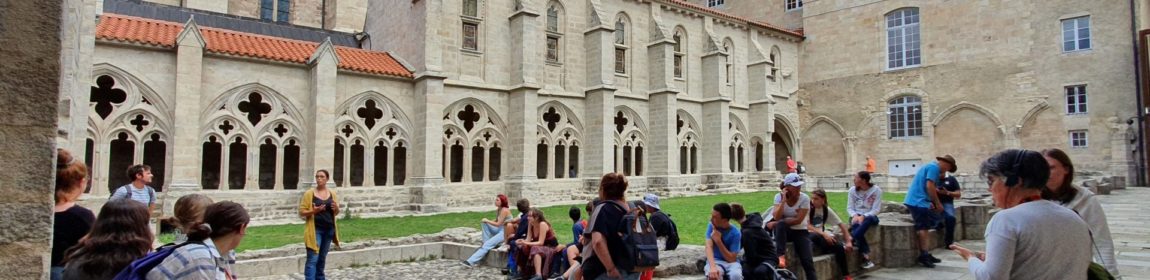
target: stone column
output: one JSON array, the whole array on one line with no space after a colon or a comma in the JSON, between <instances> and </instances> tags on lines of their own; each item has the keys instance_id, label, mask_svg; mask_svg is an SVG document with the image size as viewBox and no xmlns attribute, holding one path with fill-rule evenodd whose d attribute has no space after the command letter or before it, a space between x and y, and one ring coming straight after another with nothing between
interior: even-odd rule
<instances>
[{"instance_id":1,"label":"stone column","mask_svg":"<svg viewBox=\"0 0 1150 280\"><path fill-rule=\"evenodd\" d=\"M774 129L774 106L776 102L770 94L770 85L768 77L771 73L773 62L765 59L763 60L749 63L747 67L748 77L748 85L750 93L750 119L747 124L750 133L749 138L760 137L763 148L761 163L763 167L761 172L775 171L774 162L774 145L772 136ZM752 165L758 160L754 156L754 147L752 144Z\"/></svg>"},{"instance_id":2,"label":"stone column","mask_svg":"<svg viewBox=\"0 0 1150 280\"><path fill-rule=\"evenodd\" d=\"M311 127L307 133L307 140L311 145L313 149L306 149L301 159L300 182L311 182L306 185L314 185L314 175L316 170L325 169L334 171L334 134L332 130L335 124L336 108L336 94L337 68L339 60L329 39L321 44L308 60L308 64L311 68L309 78L310 102L305 117L310 119L302 121ZM344 159L350 158L350 154L345 152ZM349 177L345 175L344 182L350 181ZM349 147L353 144L349 141L344 147Z\"/></svg>"},{"instance_id":3,"label":"stone column","mask_svg":"<svg viewBox=\"0 0 1150 280\"><path fill-rule=\"evenodd\" d=\"M650 74L649 81L651 90L649 94L649 128L648 143L644 150L649 160L644 167L645 174L649 177L667 176L678 173L677 119L677 97L678 91L673 84L674 70L674 42L665 37L648 45L648 63Z\"/></svg>"},{"instance_id":4,"label":"stone column","mask_svg":"<svg viewBox=\"0 0 1150 280\"><path fill-rule=\"evenodd\" d=\"M415 82L414 99L415 109L412 116L413 125L412 130L412 144L409 150L408 173L410 177L406 180L405 185L410 186L410 192L412 196L412 202L418 207L417 211L435 212L446 207L445 196L443 191L438 187L444 184L443 168L443 132L444 126L442 118L445 107L444 84L446 77L437 72L423 72L416 75Z\"/></svg>"},{"instance_id":5,"label":"stone column","mask_svg":"<svg viewBox=\"0 0 1150 280\"><path fill-rule=\"evenodd\" d=\"M614 47L613 27L601 24L592 27L584 33L584 50L585 50L587 86L585 103L586 133L585 145L581 149L584 164L580 165L582 177L599 178L604 174L613 172L615 162L613 118L615 114L614 95L616 90L613 85L614 81L613 55Z\"/></svg>"},{"instance_id":6,"label":"stone column","mask_svg":"<svg viewBox=\"0 0 1150 280\"><path fill-rule=\"evenodd\" d=\"M95 40L94 36L96 23L92 18L96 13L96 0L84 0L82 1L66 1L64 10L65 14L62 21L63 32L60 33L62 44L60 61L62 78L61 83L59 126L58 130L61 134L57 140L58 147L67 149L78 156L77 160L83 160L88 137L87 128L88 124L90 89L94 82L91 76L92 68L92 54L94 50ZM101 194L107 194L107 188L93 188L92 191L101 190Z\"/></svg>"},{"instance_id":7,"label":"stone column","mask_svg":"<svg viewBox=\"0 0 1150 280\"><path fill-rule=\"evenodd\" d=\"M858 141L858 137L849 136L843 138L843 143L845 150L847 158L847 163L843 172L845 174L852 174L854 170L863 170L863 168L859 168L860 163L856 150L856 146Z\"/></svg>"},{"instance_id":8,"label":"stone column","mask_svg":"<svg viewBox=\"0 0 1150 280\"><path fill-rule=\"evenodd\" d=\"M701 173L710 174L727 173L730 169L730 156L727 150L730 144L729 133L729 116L730 112L729 105L731 100L726 82L726 60L727 54L717 50L713 50L704 55L702 61L704 103L703 104L703 115L700 122L702 143L702 154L707 156L702 157L701 167Z\"/></svg>"},{"instance_id":9,"label":"stone column","mask_svg":"<svg viewBox=\"0 0 1150 280\"><path fill-rule=\"evenodd\" d=\"M62 90L68 91L65 73L61 71L62 55L76 55L62 51L62 39L57 35L70 29L62 24L90 20L92 16L66 11L75 7L77 1L6 1L0 12L0 24L3 28L0 42L5 49L0 56L6 62L0 66L0 91L6 95L5 102L0 102L0 140L3 146L0 150L0 169L10 173L0 179L0 225L0 248L4 253L0 258L0 279L48 279L53 227L54 188L58 101ZM78 160L82 160L83 150L71 152Z\"/></svg>"},{"instance_id":10,"label":"stone column","mask_svg":"<svg viewBox=\"0 0 1150 280\"><path fill-rule=\"evenodd\" d=\"M177 38L176 79L173 126L174 130L171 134L172 144L171 186L191 187L200 185L200 180L202 163L202 146L200 136L202 127L200 121L201 109L202 61L204 49L206 44L194 20L189 20ZM98 193L94 187L92 194L102 194L103 189Z\"/></svg>"},{"instance_id":11,"label":"stone column","mask_svg":"<svg viewBox=\"0 0 1150 280\"><path fill-rule=\"evenodd\" d=\"M510 17L511 43L511 83L513 88L510 92L507 129L508 133L504 149L507 153L503 161L508 168L506 177L508 181L536 180L537 162L537 151L534 139L536 134L537 106L537 93L540 88L537 77L542 69L542 57L539 51L544 46L539 35L541 30L539 14L531 9L529 5L524 5Z\"/></svg>"}]
</instances>

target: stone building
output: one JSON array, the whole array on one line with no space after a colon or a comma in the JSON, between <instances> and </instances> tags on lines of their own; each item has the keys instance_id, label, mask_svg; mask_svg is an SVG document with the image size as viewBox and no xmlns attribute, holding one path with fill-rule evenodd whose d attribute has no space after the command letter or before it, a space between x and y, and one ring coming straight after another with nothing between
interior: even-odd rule
<instances>
[{"instance_id":1,"label":"stone building","mask_svg":"<svg viewBox=\"0 0 1150 280\"><path fill-rule=\"evenodd\" d=\"M952 154L957 158L960 173L976 174L979 162L1004 148L1060 148L1070 153L1079 171L1105 176L1129 177L1133 183L1145 169L1136 151L1139 126L1133 124L1141 110L1134 102L1137 96L1132 1L853 1L837 0L815 1L790 0L773 2L764 13L739 0L700 0L698 4L716 4L716 10L767 16L760 19L789 28L801 28L806 36L801 45L799 72L800 135L798 154L813 175L836 175L864 169L866 155L877 159L879 173L910 176L918 165L932 161L935 155Z\"/></svg>"},{"instance_id":2,"label":"stone building","mask_svg":"<svg viewBox=\"0 0 1150 280\"><path fill-rule=\"evenodd\" d=\"M291 218L299 190L312 185L315 170L330 170L354 214L442 211L446 208L483 206L497 192L544 202L584 200L594 195L598 177L614 170L630 175L634 191L673 194L756 186L760 180L774 179L786 156L795 154L800 129L797 101L800 33L680 1L529 1L495 0L427 1L306 0L156 1L109 0L83 1L82 10L97 16L95 21L80 21L77 39L82 56L63 70L73 78L61 100L60 144L83 153L93 172L89 203L98 203L114 188L129 182L123 170L139 162L153 167L156 188L172 197L188 192L202 192L219 199L239 200L252 208L255 220L270 221Z\"/></svg>"}]
</instances>

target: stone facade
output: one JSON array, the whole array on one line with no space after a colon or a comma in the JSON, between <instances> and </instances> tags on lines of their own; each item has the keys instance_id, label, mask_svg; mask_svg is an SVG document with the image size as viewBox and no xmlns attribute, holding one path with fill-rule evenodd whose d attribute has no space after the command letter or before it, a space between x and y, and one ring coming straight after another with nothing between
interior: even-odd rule
<instances>
[{"instance_id":1,"label":"stone facade","mask_svg":"<svg viewBox=\"0 0 1150 280\"><path fill-rule=\"evenodd\" d=\"M877 159L879 172L887 172L899 160L931 162L934 155L953 154L958 160L959 173L976 174L978 163L996 151L1007 148L1045 149L1058 147L1070 153L1079 171L1127 177L1135 157L1126 131L1138 128L1127 125L1126 120L1136 114L1130 105L1135 93L1129 6L1124 3L1091 5L1069 1L996 1L982 2L926 1L812 1L804 7L803 27L807 37L803 44L800 72L800 88L802 135L800 158L804 158L812 175L842 174L863 169L867 154ZM918 11L922 64L907 68L888 70L886 15L907 7ZM921 136L897 137L890 134L891 101L910 95L921 100ZM1087 50L1064 52L1061 20L1089 16L1092 47ZM1086 85L1088 112L1068 114L1066 87ZM1070 147L1070 131L1086 132L1086 147Z\"/></svg>"},{"instance_id":2,"label":"stone facade","mask_svg":"<svg viewBox=\"0 0 1150 280\"><path fill-rule=\"evenodd\" d=\"M10 173L0 180L0 245L0 249L7 253L0 257L0 279L48 279L53 227L55 144L57 111L67 111L66 106L57 106L57 92L67 89L69 72L62 69L61 62L77 62L79 52L76 47L82 40L75 36L31 36L31 34L59 34L73 31L85 8L76 1L16 1L4 3L0 13L0 42L6 46L0 57L8 62L0 67L0 91L7 101L0 104L0 143L4 143L0 156L6 159L0 167Z\"/></svg>"}]
</instances>

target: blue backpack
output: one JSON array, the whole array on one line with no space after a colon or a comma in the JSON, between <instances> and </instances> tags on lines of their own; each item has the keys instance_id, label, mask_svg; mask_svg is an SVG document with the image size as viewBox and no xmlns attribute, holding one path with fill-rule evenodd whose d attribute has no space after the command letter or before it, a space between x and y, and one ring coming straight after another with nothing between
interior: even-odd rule
<instances>
[{"instance_id":1,"label":"blue backpack","mask_svg":"<svg viewBox=\"0 0 1150 280\"><path fill-rule=\"evenodd\" d=\"M146 275L153 269L159 265L178 248L192 244L204 244L201 242L196 242L190 241L178 245L161 247L160 249L135 260L117 274L113 279L116 280L124 280L147 279Z\"/></svg>"}]
</instances>

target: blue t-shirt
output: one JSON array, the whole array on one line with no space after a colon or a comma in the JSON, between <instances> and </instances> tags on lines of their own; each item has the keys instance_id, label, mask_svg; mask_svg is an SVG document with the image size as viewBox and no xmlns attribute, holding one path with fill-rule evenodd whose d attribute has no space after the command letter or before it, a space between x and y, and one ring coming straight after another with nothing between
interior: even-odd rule
<instances>
[{"instance_id":1,"label":"blue t-shirt","mask_svg":"<svg viewBox=\"0 0 1150 280\"><path fill-rule=\"evenodd\" d=\"M719 229L722 236L723 244L727 249L729 251L737 254L741 248L741 230L732 223L728 229ZM717 247L713 247L713 255L717 261L725 261L721 249ZM709 223L708 224L704 241L705 240L709 240L714 229L713 225Z\"/></svg>"},{"instance_id":2,"label":"blue t-shirt","mask_svg":"<svg viewBox=\"0 0 1150 280\"><path fill-rule=\"evenodd\" d=\"M573 224L572 228L573 234L573 240L572 244L578 244L580 236L584 233L585 229L582 221L577 221Z\"/></svg>"},{"instance_id":3,"label":"blue t-shirt","mask_svg":"<svg viewBox=\"0 0 1150 280\"><path fill-rule=\"evenodd\" d=\"M906 205L924 208L930 208L932 202L927 193L927 181L933 182L937 185L939 181L939 167L937 162L931 162L921 167L917 172L913 180L909 186L907 194L904 201Z\"/></svg>"}]
</instances>

